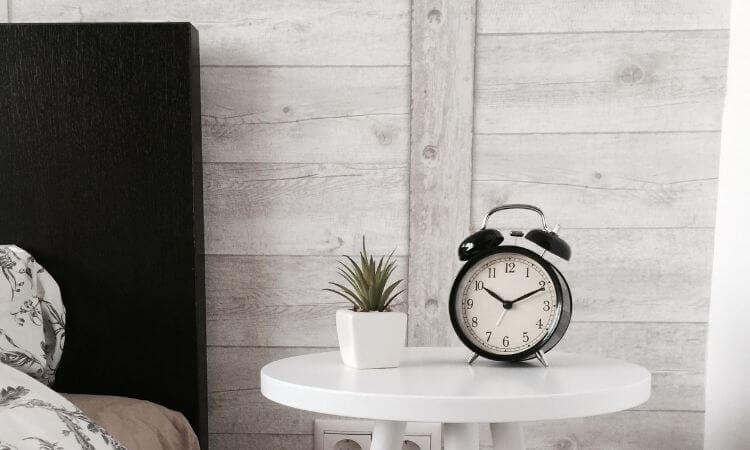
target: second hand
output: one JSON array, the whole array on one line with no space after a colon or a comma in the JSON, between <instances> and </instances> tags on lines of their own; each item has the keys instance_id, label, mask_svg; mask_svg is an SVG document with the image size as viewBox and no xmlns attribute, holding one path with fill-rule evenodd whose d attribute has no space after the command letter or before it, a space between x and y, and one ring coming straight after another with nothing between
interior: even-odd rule
<instances>
[{"instance_id":1,"label":"second hand","mask_svg":"<svg viewBox=\"0 0 750 450\"><path fill-rule=\"evenodd\" d=\"M500 315L496 322L495 327L496 328L498 327L503 318L506 313L507 309L503 307Z\"/></svg>"}]
</instances>

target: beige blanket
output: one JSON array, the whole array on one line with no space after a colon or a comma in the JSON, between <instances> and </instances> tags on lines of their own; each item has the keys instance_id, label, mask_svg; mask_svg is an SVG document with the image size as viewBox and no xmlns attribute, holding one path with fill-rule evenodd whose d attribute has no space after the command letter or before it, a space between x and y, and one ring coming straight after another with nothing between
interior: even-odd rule
<instances>
[{"instance_id":1,"label":"beige blanket","mask_svg":"<svg viewBox=\"0 0 750 450\"><path fill-rule=\"evenodd\" d=\"M131 450L199 450L198 440L186 418L182 414L148 401L122 397L78 394L64 394L64 396L84 412L91 419L105 428L123 445Z\"/></svg>"}]
</instances>

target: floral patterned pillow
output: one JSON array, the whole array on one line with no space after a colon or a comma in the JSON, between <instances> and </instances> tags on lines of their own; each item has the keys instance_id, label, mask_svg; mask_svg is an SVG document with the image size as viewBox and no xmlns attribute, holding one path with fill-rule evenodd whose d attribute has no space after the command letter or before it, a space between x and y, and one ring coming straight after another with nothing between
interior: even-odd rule
<instances>
[{"instance_id":1,"label":"floral patterned pillow","mask_svg":"<svg viewBox=\"0 0 750 450\"><path fill-rule=\"evenodd\" d=\"M49 273L25 250L13 245L0 245L0 363L6 364L30 375L48 385L52 383L62 355L65 332L65 312L58 285Z\"/></svg>"}]
</instances>

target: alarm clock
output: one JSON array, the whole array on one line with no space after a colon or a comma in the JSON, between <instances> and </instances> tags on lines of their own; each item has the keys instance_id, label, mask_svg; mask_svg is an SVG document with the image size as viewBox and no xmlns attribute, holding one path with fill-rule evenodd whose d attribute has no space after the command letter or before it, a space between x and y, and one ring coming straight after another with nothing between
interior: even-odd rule
<instances>
[{"instance_id":1,"label":"alarm clock","mask_svg":"<svg viewBox=\"0 0 750 450\"><path fill-rule=\"evenodd\" d=\"M458 248L459 260L465 261L452 286L449 302L451 323L458 337L473 353L468 362L472 363L479 356L498 361L522 361L535 358L544 366L548 365L544 355L559 342L568 328L572 312L572 300L570 288L562 273L544 256L549 252L567 261L571 256L570 246L558 236L559 226L548 228L543 212L535 206L524 204L508 204L491 209L484 218L480 229L465 239ZM499 230L486 228L492 214L508 210L526 210L536 212L541 219L541 228L525 232L513 231L509 234L517 239L524 238L535 246L503 245L505 238Z\"/></svg>"}]
</instances>

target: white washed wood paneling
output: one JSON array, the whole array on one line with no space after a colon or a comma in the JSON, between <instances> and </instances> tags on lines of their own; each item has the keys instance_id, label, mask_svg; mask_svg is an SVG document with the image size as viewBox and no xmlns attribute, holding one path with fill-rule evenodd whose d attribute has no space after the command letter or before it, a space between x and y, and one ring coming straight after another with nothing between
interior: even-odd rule
<instances>
[{"instance_id":1,"label":"white washed wood paneling","mask_svg":"<svg viewBox=\"0 0 750 450\"><path fill-rule=\"evenodd\" d=\"M413 2L412 21L412 86L409 233L409 283L410 287L408 344L413 345L443 345L456 341L452 331L444 320L447 310L447 298L458 263L455 257L455 243L467 234L470 222L472 129L473 119L474 65L476 0L455 1Z\"/></svg>"},{"instance_id":2,"label":"white washed wood paneling","mask_svg":"<svg viewBox=\"0 0 750 450\"><path fill-rule=\"evenodd\" d=\"M494 206L505 203L529 203L537 205L554 221L559 221L564 228L613 228L714 227L717 180L691 180L681 183L658 185L647 185L631 188L598 188L585 185L579 185L510 181L474 181L472 210L478 213L472 218L475 224L481 222L481 216Z\"/></svg>"},{"instance_id":3,"label":"white washed wood paneling","mask_svg":"<svg viewBox=\"0 0 750 450\"><path fill-rule=\"evenodd\" d=\"M9 18L9 7L8 0L0 0L0 23L7 22L8 22Z\"/></svg>"},{"instance_id":4,"label":"white washed wood paneling","mask_svg":"<svg viewBox=\"0 0 750 450\"><path fill-rule=\"evenodd\" d=\"M523 426L528 450L547 449L650 450L697 450L702 448L703 412L659 412L625 411L608 415L569 420L527 423ZM480 430L480 448L485 449L491 448L489 429L483 426Z\"/></svg>"},{"instance_id":5,"label":"white washed wood paneling","mask_svg":"<svg viewBox=\"0 0 750 450\"><path fill-rule=\"evenodd\" d=\"M142 0L126 2L115 0L12 0L12 21L17 22L46 22L179 21L192 22L200 31L201 59L202 65L407 65L409 61L409 0L386 0L375 2L364 0L280 0L162 1Z\"/></svg>"},{"instance_id":6,"label":"white washed wood paneling","mask_svg":"<svg viewBox=\"0 0 750 450\"><path fill-rule=\"evenodd\" d=\"M578 322L574 320L564 338L558 345L555 350L593 354L625 360L642 365L651 371L702 371L704 367L706 324L699 323L626 322ZM547 354L551 364L554 360L554 351Z\"/></svg>"},{"instance_id":7,"label":"white washed wood paneling","mask_svg":"<svg viewBox=\"0 0 750 450\"><path fill-rule=\"evenodd\" d=\"M282 305L278 306L249 304L215 311L211 304L207 309L207 345L226 346L299 346L322 347L338 345L335 324L335 310L347 307L345 303L332 304L294 305Z\"/></svg>"},{"instance_id":8,"label":"white washed wood paneling","mask_svg":"<svg viewBox=\"0 0 750 450\"><path fill-rule=\"evenodd\" d=\"M690 411L703 412L705 408L705 394L704 389L705 375L702 367L700 371L652 371L652 396L644 405L634 409L658 411L667 410Z\"/></svg>"},{"instance_id":9,"label":"white washed wood paneling","mask_svg":"<svg viewBox=\"0 0 750 450\"><path fill-rule=\"evenodd\" d=\"M290 67L258 68L236 67L211 67L202 69L202 98L204 161L209 162L283 162L306 163L318 162L408 164L409 68L375 67Z\"/></svg>"},{"instance_id":10,"label":"white washed wood paneling","mask_svg":"<svg viewBox=\"0 0 750 450\"><path fill-rule=\"evenodd\" d=\"M481 133L588 132L714 130L720 129L721 108L723 103L728 33L721 31L616 33L497 35L481 35L477 37L476 100L475 131Z\"/></svg>"},{"instance_id":11,"label":"white washed wood paneling","mask_svg":"<svg viewBox=\"0 0 750 450\"><path fill-rule=\"evenodd\" d=\"M209 394L209 430L214 433L280 434L312 434L315 417L324 418L329 418L333 417L287 407L266 399L258 389L236 391L216 392Z\"/></svg>"},{"instance_id":12,"label":"white washed wood paneling","mask_svg":"<svg viewBox=\"0 0 750 450\"><path fill-rule=\"evenodd\" d=\"M664 228L660 229L630 229L562 230L561 235L572 247L572 258L569 263L561 262L557 263L570 283L574 300L574 319L584 321L705 322L708 316L713 238L713 229Z\"/></svg>"},{"instance_id":13,"label":"white washed wood paneling","mask_svg":"<svg viewBox=\"0 0 750 450\"><path fill-rule=\"evenodd\" d=\"M632 0L628 1L616 0L480 0L478 11L478 33L549 33L605 31L682 30L718 29L729 28L729 8L730 0Z\"/></svg>"},{"instance_id":14,"label":"white washed wood paneling","mask_svg":"<svg viewBox=\"0 0 750 450\"><path fill-rule=\"evenodd\" d=\"M643 133L568 134L534 134L474 135L474 181L510 181L576 185L593 189L641 188L672 185L694 180L715 181L718 175L718 151L720 139L720 132Z\"/></svg>"},{"instance_id":15,"label":"white washed wood paneling","mask_svg":"<svg viewBox=\"0 0 750 450\"><path fill-rule=\"evenodd\" d=\"M390 252L394 247L407 249L408 169L403 166L388 165L338 164L211 164L204 165L204 193L207 254L247 254L256 255L273 254L288 255L356 253L361 246L362 232L369 238L372 252L381 254Z\"/></svg>"},{"instance_id":16,"label":"white washed wood paneling","mask_svg":"<svg viewBox=\"0 0 750 450\"><path fill-rule=\"evenodd\" d=\"M304 347L208 347L208 376L209 380L208 391L212 393L226 391L260 389L260 369L266 364L283 358L319 352L338 351L338 347L322 347L318 348Z\"/></svg>"},{"instance_id":17,"label":"white washed wood paneling","mask_svg":"<svg viewBox=\"0 0 750 450\"><path fill-rule=\"evenodd\" d=\"M250 304L259 304L277 306L292 306L322 304L347 304L343 299L332 293L323 291L329 281L334 281L340 278L336 271L338 261L344 259L339 256L229 256L207 255L206 260L206 282L208 303L212 311L228 311ZM397 265L393 275L394 279L406 279L407 257L394 256ZM403 299L404 294L398 298Z\"/></svg>"}]
</instances>

